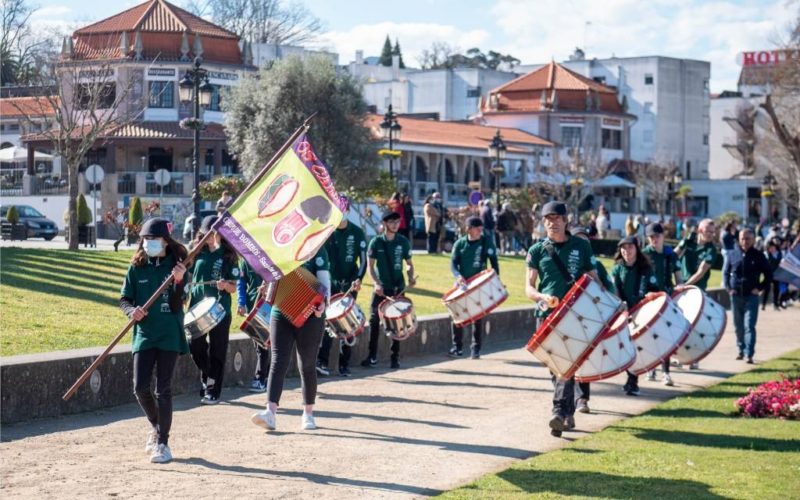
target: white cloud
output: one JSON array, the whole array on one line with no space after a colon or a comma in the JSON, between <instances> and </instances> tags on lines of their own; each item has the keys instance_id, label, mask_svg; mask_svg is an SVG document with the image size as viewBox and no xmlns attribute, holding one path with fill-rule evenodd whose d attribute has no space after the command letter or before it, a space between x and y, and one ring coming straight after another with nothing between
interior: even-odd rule
<instances>
[{"instance_id":1,"label":"white cloud","mask_svg":"<svg viewBox=\"0 0 800 500\"><path fill-rule=\"evenodd\" d=\"M35 19L56 19L63 18L66 16L70 16L74 13L71 7L64 5L51 5L36 9L30 18Z\"/></svg>"},{"instance_id":2,"label":"white cloud","mask_svg":"<svg viewBox=\"0 0 800 500\"><path fill-rule=\"evenodd\" d=\"M355 59L355 50L364 50L364 56L379 56L387 34L394 45L395 40L399 40L405 63L409 66L418 66L417 60L422 51L429 48L433 42L445 42L452 46L461 48L463 50L484 45L489 38L489 33L481 29L464 31L453 25L430 23L403 23L382 22L382 23L357 25L345 31L330 31L321 36L320 45L339 53L340 63L345 64Z\"/></svg>"},{"instance_id":3,"label":"white cloud","mask_svg":"<svg viewBox=\"0 0 800 500\"><path fill-rule=\"evenodd\" d=\"M747 1L740 5L731 1L708 2L685 0L676 1L660 0L645 2L634 0L608 0L601 2L582 0L535 2L520 2L513 0L498 0L490 11L500 32L495 39L504 40L495 50L513 55L526 63L541 63L551 59L564 60L577 47L587 46L588 57L659 55L711 61L712 67L711 91L735 88L740 68L736 65L735 56L742 51L769 48L787 20L792 18L793 6L783 0L765 2Z\"/></svg>"}]
</instances>

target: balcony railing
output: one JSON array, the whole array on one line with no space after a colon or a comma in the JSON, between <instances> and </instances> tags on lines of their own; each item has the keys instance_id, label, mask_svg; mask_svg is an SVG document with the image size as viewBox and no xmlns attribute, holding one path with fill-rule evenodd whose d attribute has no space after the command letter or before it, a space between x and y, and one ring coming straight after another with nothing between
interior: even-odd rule
<instances>
[{"instance_id":1,"label":"balcony railing","mask_svg":"<svg viewBox=\"0 0 800 500\"><path fill-rule=\"evenodd\" d=\"M183 195L183 179L184 173L178 172L172 172L170 182L163 187L163 194L172 195ZM146 194L157 195L162 193L161 188L156 182L154 177L154 173L146 173Z\"/></svg>"}]
</instances>

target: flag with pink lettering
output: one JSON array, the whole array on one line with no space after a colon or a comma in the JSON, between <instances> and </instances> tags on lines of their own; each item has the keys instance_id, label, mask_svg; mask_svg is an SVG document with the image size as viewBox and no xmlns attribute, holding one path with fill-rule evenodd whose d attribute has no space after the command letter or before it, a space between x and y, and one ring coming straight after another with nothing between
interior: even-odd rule
<instances>
[{"instance_id":1,"label":"flag with pink lettering","mask_svg":"<svg viewBox=\"0 0 800 500\"><path fill-rule=\"evenodd\" d=\"M306 134L303 134L286 150L261 179L240 195L215 224L215 228L252 267L255 271L267 281L276 281L313 257L342 220L341 200L335 189L327 167L315 154Z\"/></svg>"}]
</instances>

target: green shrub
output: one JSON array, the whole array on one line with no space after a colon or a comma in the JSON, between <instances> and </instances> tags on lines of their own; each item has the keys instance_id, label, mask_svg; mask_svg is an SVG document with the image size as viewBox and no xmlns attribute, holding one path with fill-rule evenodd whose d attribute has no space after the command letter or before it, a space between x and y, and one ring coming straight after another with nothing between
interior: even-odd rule
<instances>
[{"instance_id":1,"label":"green shrub","mask_svg":"<svg viewBox=\"0 0 800 500\"><path fill-rule=\"evenodd\" d=\"M7 212L6 218L9 223L13 225L17 224L19 221L19 216L18 211L14 205L10 206Z\"/></svg>"},{"instance_id":2,"label":"green shrub","mask_svg":"<svg viewBox=\"0 0 800 500\"><path fill-rule=\"evenodd\" d=\"M129 210L128 223L132 225L138 226L142 224L143 220L143 211L141 201L139 197L133 197L131 201L130 209Z\"/></svg>"},{"instance_id":3,"label":"green shrub","mask_svg":"<svg viewBox=\"0 0 800 500\"><path fill-rule=\"evenodd\" d=\"M86 226L92 222L92 215L85 198L83 194L79 194L77 201L77 218L78 226Z\"/></svg>"},{"instance_id":4,"label":"green shrub","mask_svg":"<svg viewBox=\"0 0 800 500\"><path fill-rule=\"evenodd\" d=\"M205 200L215 202L221 197L223 192L227 191L232 197L236 198L241 191L246 187L246 182L243 177L235 176L219 176L210 181L200 183L200 191L201 197Z\"/></svg>"}]
</instances>

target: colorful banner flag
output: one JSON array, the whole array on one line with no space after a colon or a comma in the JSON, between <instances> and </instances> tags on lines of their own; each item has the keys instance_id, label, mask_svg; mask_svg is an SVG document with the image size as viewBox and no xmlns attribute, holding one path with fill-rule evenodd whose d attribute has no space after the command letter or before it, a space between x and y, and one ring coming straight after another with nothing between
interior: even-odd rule
<instances>
[{"instance_id":1,"label":"colorful banner flag","mask_svg":"<svg viewBox=\"0 0 800 500\"><path fill-rule=\"evenodd\" d=\"M327 167L315 154L306 134L302 134L274 163L265 175L237 198L214 227L266 281L276 281L313 257L342 220L341 201L335 189Z\"/></svg>"}]
</instances>

